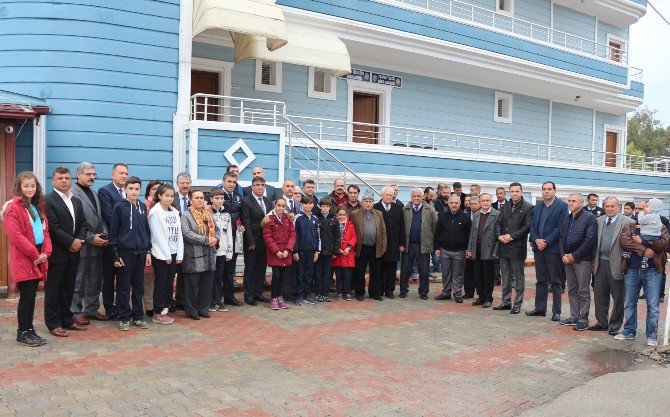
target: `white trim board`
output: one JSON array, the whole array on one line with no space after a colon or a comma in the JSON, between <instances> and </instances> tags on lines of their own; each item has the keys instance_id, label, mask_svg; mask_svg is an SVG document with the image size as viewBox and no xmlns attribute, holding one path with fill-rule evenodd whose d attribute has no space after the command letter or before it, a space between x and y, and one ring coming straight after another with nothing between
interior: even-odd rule
<instances>
[{"instance_id":1,"label":"white trim board","mask_svg":"<svg viewBox=\"0 0 670 417\"><path fill-rule=\"evenodd\" d=\"M176 178L179 172L184 171L186 166L185 153L186 140L185 135L185 124L189 121L190 105L191 77L192 41L192 24L193 0L180 0L180 7L179 40L179 57L178 78L177 107L176 111L173 115L173 147L172 152L173 178Z\"/></svg>"},{"instance_id":2,"label":"white trim board","mask_svg":"<svg viewBox=\"0 0 670 417\"><path fill-rule=\"evenodd\" d=\"M46 135L47 115L40 115L33 119L33 147L32 151L33 155L33 172L37 178L40 184L46 185L46 149L47 151Z\"/></svg>"},{"instance_id":3,"label":"white trim board","mask_svg":"<svg viewBox=\"0 0 670 417\"><path fill-rule=\"evenodd\" d=\"M378 124L383 125L391 125L391 99L393 87L391 86L355 80L347 79L348 92L347 109L347 140L353 142L353 96L355 92L365 93L379 95L380 99L379 108L379 119ZM385 127L382 132L379 132L379 144L387 143L389 135Z\"/></svg>"}]
</instances>

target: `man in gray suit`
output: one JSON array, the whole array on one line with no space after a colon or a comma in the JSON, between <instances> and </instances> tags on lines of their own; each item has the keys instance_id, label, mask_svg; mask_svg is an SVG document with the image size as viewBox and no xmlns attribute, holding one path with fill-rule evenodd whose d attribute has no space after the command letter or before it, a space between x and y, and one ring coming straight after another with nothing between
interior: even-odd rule
<instances>
[{"instance_id":1,"label":"man in gray suit","mask_svg":"<svg viewBox=\"0 0 670 417\"><path fill-rule=\"evenodd\" d=\"M70 309L81 323L89 319L103 321L109 320L107 316L98 311L100 306L99 298L101 290L103 268L102 264L103 248L107 246L106 233L106 228L103 220L101 208L97 193L92 188L97 174L93 163L83 162L77 166L77 182L70 188L73 195L81 200L86 221L89 226L84 245L80 252L80 259L76 273L74 293Z\"/></svg>"},{"instance_id":2,"label":"man in gray suit","mask_svg":"<svg viewBox=\"0 0 670 417\"><path fill-rule=\"evenodd\" d=\"M623 323L624 315L625 289L623 272L621 268L622 264L622 250L619 244L619 238L621 231L625 225L635 223L632 219L619 213L619 201L614 197L607 197L603 203L605 215L597 218L597 242L594 252L594 269L595 275L594 288L595 313L597 321L595 325L589 326L588 330L601 331L609 331L609 335L616 335ZM608 315L610 303L610 295L614 301L613 309L608 321Z\"/></svg>"},{"instance_id":3,"label":"man in gray suit","mask_svg":"<svg viewBox=\"0 0 670 417\"><path fill-rule=\"evenodd\" d=\"M465 258L473 260L474 268L474 276L479 298L471 304L476 306L480 305L484 308L490 308L493 302L494 274L494 261L497 257L499 241L496 229L496 225L499 212L491 207L491 195L487 193L482 193L480 197L481 210L474 214L472 220L472 225Z\"/></svg>"}]
</instances>

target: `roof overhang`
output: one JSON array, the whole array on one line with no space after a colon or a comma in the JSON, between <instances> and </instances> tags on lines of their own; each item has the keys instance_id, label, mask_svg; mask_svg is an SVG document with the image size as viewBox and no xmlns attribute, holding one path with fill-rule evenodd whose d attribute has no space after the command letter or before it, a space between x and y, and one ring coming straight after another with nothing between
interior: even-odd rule
<instances>
[{"instance_id":1,"label":"roof overhang","mask_svg":"<svg viewBox=\"0 0 670 417\"><path fill-rule=\"evenodd\" d=\"M0 119L25 120L32 120L42 115L46 115L51 113L51 108L47 106L30 106L12 103L0 103Z\"/></svg>"},{"instance_id":2,"label":"roof overhang","mask_svg":"<svg viewBox=\"0 0 670 417\"><path fill-rule=\"evenodd\" d=\"M598 20L606 22L622 28L629 26L637 22L646 14L647 8L643 5L630 0L554 0L554 4L560 5L598 18Z\"/></svg>"}]
</instances>

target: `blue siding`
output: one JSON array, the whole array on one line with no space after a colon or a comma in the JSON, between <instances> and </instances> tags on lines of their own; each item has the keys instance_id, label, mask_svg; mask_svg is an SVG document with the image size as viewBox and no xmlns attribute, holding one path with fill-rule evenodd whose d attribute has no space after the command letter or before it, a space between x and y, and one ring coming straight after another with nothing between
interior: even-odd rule
<instances>
[{"instance_id":1,"label":"blue siding","mask_svg":"<svg viewBox=\"0 0 670 417\"><path fill-rule=\"evenodd\" d=\"M622 94L635 97L642 99L644 98L644 91L645 87L644 83L639 82L635 81L631 81L631 85L630 89L625 90Z\"/></svg>"},{"instance_id":2,"label":"blue siding","mask_svg":"<svg viewBox=\"0 0 670 417\"><path fill-rule=\"evenodd\" d=\"M629 27L620 28L602 21L598 21L598 43L607 45L607 35L610 34L628 41L629 35ZM625 49L628 50L628 45Z\"/></svg>"},{"instance_id":3,"label":"blue siding","mask_svg":"<svg viewBox=\"0 0 670 417\"><path fill-rule=\"evenodd\" d=\"M5 3L1 12L0 35L3 39L0 78L3 88L11 92L42 98L53 109L47 125L47 173L57 165L64 164L73 169L84 159L96 164L99 176L97 183L101 185L109 180L112 165L120 160L130 165L130 174L145 179L149 177L170 180L172 173L172 115L176 109L178 58L179 0L147 0L140 2L129 0L77 0L49 2L27 0L19 2Z\"/></svg>"},{"instance_id":4,"label":"blue siding","mask_svg":"<svg viewBox=\"0 0 670 417\"><path fill-rule=\"evenodd\" d=\"M551 3L547 0L515 0L514 5L514 17L534 23L544 26L550 27L551 23Z\"/></svg>"},{"instance_id":5,"label":"blue siding","mask_svg":"<svg viewBox=\"0 0 670 417\"><path fill-rule=\"evenodd\" d=\"M578 148L591 150L592 145L593 133L593 110L560 103L553 103L552 112L552 145ZM574 157L574 162L591 162L591 153L583 151L576 152L570 151ZM561 151L553 150L553 158L560 158ZM564 152L568 152L567 148Z\"/></svg>"},{"instance_id":6,"label":"blue siding","mask_svg":"<svg viewBox=\"0 0 670 417\"><path fill-rule=\"evenodd\" d=\"M266 181L274 183L279 181L279 163L278 156L280 152L279 141L279 135L273 134L198 129L198 178L202 180L222 180L225 166L230 164L223 154L236 142L241 138L254 154L255 158L251 165L240 172L240 181L252 181L251 168L255 166L260 166L264 168ZM240 162L246 158L244 152L240 150L233 155Z\"/></svg>"},{"instance_id":7,"label":"blue siding","mask_svg":"<svg viewBox=\"0 0 670 417\"><path fill-rule=\"evenodd\" d=\"M573 9L554 4L554 29L594 41L595 41L595 32L596 18L592 16L579 12Z\"/></svg>"},{"instance_id":8,"label":"blue siding","mask_svg":"<svg viewBox=\"0 0 670 417\"><path fill-rule=\"evenodd\" d=\"M15 142L15 152L16 160L15 171L17 174L23 171L33 171L33 121L28 119L22 127L17 124L17 129L18 135Z\"/></svg>"},{"instance_id":9,"label":"blue siding","mask_svg":"<svg viewBox=\"0 0 670 417\"><path fill-rule=\"evenodd\" d=\"M278 4L375 25L456 43L545 65L626 85L626 69L622 67L521 39L507 35L425 14L367 0L351 0L344 2L337 0L279 0ZM591 18L593 22L590 39L595 38L595 18Z\"/></svg>"}]
</instances>

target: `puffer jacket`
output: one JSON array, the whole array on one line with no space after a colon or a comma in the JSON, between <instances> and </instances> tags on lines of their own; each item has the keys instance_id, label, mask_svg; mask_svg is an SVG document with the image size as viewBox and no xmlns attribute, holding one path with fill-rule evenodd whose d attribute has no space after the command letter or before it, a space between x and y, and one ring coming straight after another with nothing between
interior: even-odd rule
<instances>
[{"instance_id":1,"label":"puffer jacket","mask_svg":"<svg viewBox=\"0 0 670 417\"><path fill-rule=\"evenodd\" d=\"M348 254L345 255L338 251L332 262L332 268L338 267L351 268L355 267L355 250L358 239L354 225L351 221L347 220L340 240L339 249L340 251L344 251L347 247L351 248ZM339 229L339 223L338 225L338 231Z\"/></svg>"},{"instance_id":2,"label":"puffer jacket","mask_svg":"<svg viewBox=\"0 0 670 417\"><path fill-rule=\"evenodd\" d=\"M271 267L284 267L292 264L292 254L296 241L296 237L295 230L291 216L286 213L280 218L272 211L261 221L263 238L267 248L266 252L267 256L267 264ZM288 250L288 257L279 259L276 253L284 250Z\"/></svg>"}]
</instances>

